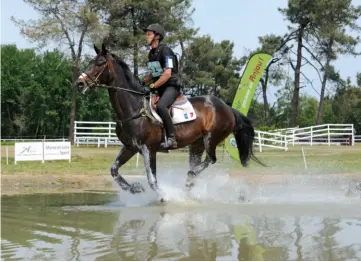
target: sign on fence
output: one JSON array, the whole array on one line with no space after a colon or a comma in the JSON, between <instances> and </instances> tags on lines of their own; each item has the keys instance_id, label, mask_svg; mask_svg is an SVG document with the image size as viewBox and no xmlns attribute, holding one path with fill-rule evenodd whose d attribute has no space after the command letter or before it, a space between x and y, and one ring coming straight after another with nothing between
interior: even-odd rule
<instances>
[{"instance_id":1,"label":"sign on fence","mask_svg":"<svg viewBox=\"0 0 361 262\"><path fill-rule=\"evenodd\" d=\"M43 142L24 142L20 143L15 143L15 164L19 161L43 161Z\"/></svg>"},{"instance_id":2,"label":"sign on fence","mask_svg":"<svg viewBox=\"0 0 361 262\"><path fill-rule=\"evenodd\" d=\"M15 164L19 161L41 161L44 163L45 160L69 160L71 163L71 146L70 142L23 142L21 143L15 143Z\"/></svg>"}]
</instances>

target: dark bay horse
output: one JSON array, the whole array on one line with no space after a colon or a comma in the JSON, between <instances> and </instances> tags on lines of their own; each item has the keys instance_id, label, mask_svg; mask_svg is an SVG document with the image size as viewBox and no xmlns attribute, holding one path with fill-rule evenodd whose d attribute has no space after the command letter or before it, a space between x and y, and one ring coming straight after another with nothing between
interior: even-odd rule
<instances>
[{"instance_id":1,"label":"dark bay horse","mask_svg":"<svg viewBox=\"0 0 361 262\"><path fill-rule=\"evenodd\" d=\"M143 87L124 61L109 52L102 43L101 51L94 45L97 56L90 63L88 70L80 75L76 83L77 88L83 93L90 88L100 87L107 88L111 104L116 114L116 133L123 146L117 156L111 168L111 176L123 190L128 190L133 194L143 192L145 188L139 183L129 184L118 172L119 168L138 152L143 156L149 186L160 195L156 174L156 158L157 152L161 151L160 144L164 139L164 132L162 123L156 118L151 105ZM186 187L191 188L194 184L194 178L210 164L216 163L216 148L232 131L235 137L240 159L242 165L247 166L248 161L252 159L263 165L253 154L254 129L249 119L214 96L207 95L183 99L179 104L179 108L184 104L184 108L179 109L174 117L176 134L179 148L189 145L189 162L190 168L186 182ZM183 113L185 109L190 110L190 115ZM201 161L204 150L206 154L205 160Z\"/></svg>"}]
</instances>

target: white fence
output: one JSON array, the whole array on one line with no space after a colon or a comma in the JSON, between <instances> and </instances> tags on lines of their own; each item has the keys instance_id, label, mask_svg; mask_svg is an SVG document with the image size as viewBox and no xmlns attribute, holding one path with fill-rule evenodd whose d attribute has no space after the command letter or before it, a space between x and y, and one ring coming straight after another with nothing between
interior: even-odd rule
<instances>
[{"instance_id":1,"label":"white fence","mask_svg":"<svg viewBox=\"0 0 361 262\"><path fill-rule=\"evenodd\" d=\"M103 144L105 148L109 145L121 145L121 143L116 135L115 130L116 122L103 122L81 121L75 121L74 132L74 142L77 146L82 145L97 145L98 148Z\"/></svg>"},{"instance_id":2,"label":"white fence","mask_svg":"<svg viewBox=\"0 0 361 262\"><path fill-rule=\"evenodd\" d=\"M354 138L354 143L361 143L361 135L355 135Z\"/></svg>"},{"instance_id":3,"label":"white fence","mask_svg":"<svg viewBox=\"0 0 361 262\"><path fill-rule=\"evenodd\" d=\"M320 125L307 127L303 128L297 128L281 129L273 131L273 132L278 134L282 134L287 137L288 143L293 145L330 145L354 145L355 143L354 128L353 124L326 124Z\"/></svg>"},{"instance_id":4,"label":"white fence","mask_svg":"<svg viewBox=\"0 0 361 262\"><path fill-rule=\"evenodd\" d=\"M281 134L268 132L254 130L256 135L254 145L259 147L258 148L261 153L264 147L275 148L287 151L288 149L288 143L287 136Z\"/></svg>"},{"instance_id":5,"label":"white fence","mask_svg":"<svg viewBox=\"0 0 361 262\"><path fill-rule=\"evenodd\" d=\"M256 135L254 144L258 147L261 153L264 147L280 149L287 151L289 146L300 145L308 145L310 146L322 144L331 146L332 145L354 145L355 142L361 142L361 136L354 136L354 129L353 124L327 124L323 125L313 126L302 128L296 128L280 129L268 132L255 130ZM74 139L76 145L94 145L98 147L102 146L121 145L121 143L115 133L115 122L100 122L76 121Z\"/></svg>"}]
</instances>

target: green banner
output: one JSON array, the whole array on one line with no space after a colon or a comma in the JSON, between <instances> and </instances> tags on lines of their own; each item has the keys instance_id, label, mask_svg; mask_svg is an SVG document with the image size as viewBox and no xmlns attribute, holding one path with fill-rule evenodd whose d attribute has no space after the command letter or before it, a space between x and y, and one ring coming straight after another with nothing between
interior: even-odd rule
<instances>
[{"instance_id":1,"label":"green banner","mask_svg":"<svg viewBox=\"0 0 361 262\"><path fill-rule=\"evenodd\" d=\"M268 54L263 53L259 53L253 55L249 60L243 73L233 102L232 107L239 111L245 115L247 115L253 97L261 77L268 63L272 56ZM240 160L239 157L237 146L234 136L230 135L225 142L226 149L233 158Z\"/></svg>"}]
</instances>

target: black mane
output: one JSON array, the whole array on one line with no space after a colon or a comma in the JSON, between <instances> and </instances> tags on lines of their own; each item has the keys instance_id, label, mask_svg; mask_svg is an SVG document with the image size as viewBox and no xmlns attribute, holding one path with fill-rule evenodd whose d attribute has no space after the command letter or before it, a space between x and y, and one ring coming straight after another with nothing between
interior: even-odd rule
<instances>
[{"instance_id":1,"label":"black mane","mask_svg":"<svg viewBox=\"0 0 361 262\"><path fill-rule=\"evenodd\" d=\"M140 90L142 89L142 87L140 83L139 78L134 75L131 71L129 67L121 58L114 54L110 54L115 58L115 60L121 67L124 72L125 76L131 87Z\"/></svg>"}]
</instances>

